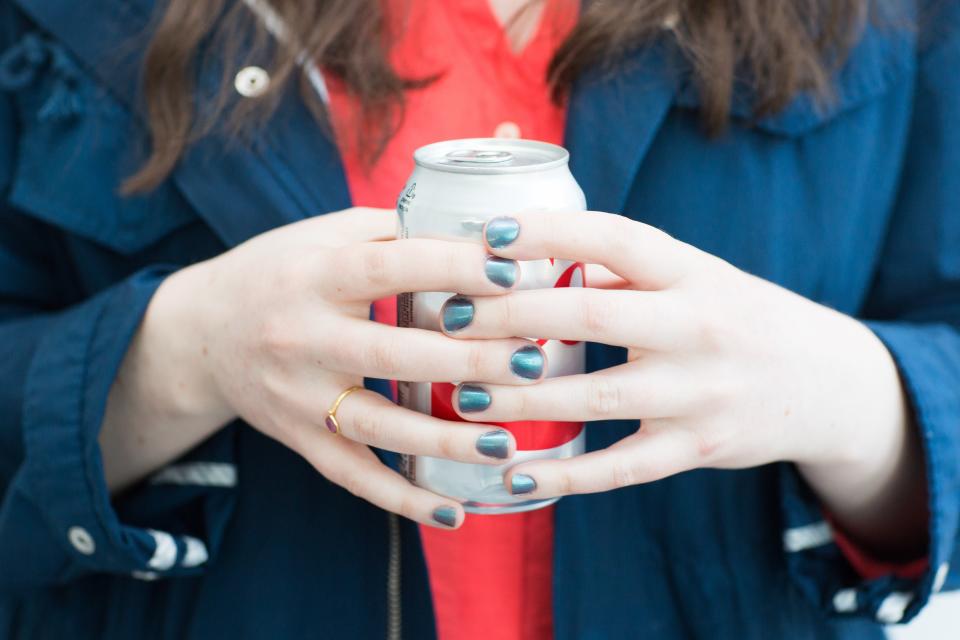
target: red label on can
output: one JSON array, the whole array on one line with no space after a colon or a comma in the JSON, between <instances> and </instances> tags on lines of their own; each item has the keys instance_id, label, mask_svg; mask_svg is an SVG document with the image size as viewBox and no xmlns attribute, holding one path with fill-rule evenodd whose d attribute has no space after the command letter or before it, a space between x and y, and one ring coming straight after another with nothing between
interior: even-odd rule
<instances>
[{"instance_id":1,"label":"red label on can","mask_svg":"<svg viewBox=\"0 0 960 640\"><path fill-rule=\"evenodd\" d=\"M543 421L520 421L507 423L489 422L492 424L503 427L511 432L516 440L518 450L538 450L555 448L569 442L578 436L584 426L582 422ZM449 383L431 383L431 415L440 419L465 422L454 410L452 395L456 386Z\"/></svg>"}]
</instances>

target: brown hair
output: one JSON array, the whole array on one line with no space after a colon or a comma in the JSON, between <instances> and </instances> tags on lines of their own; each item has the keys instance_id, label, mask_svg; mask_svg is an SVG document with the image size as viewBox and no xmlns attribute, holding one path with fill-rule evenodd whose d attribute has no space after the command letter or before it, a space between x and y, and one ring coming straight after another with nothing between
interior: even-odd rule
<instances>
[{"instance_id":1,"label":"brown hair","mask_svg":"<svg viewBox=\"0 0 960 640\"><path fill-rule=\"evenodd\" d=\"M360 104L363 126L358 128L358 143L371 159L376 157L402 117L404 91L428 83L431 78L400 78L390 66L387 55L398 34L387 27L398 22L386 15L380 0L269 0L270 20L262 20L241 0L229 4L224 0L169 0L146 52L143 74L151 152L144 166L122 185L126 193L149 190L165 179L191 141L209 131L214 122L225 121L238 133L269 116L286 85L296 78L302 96L318 119L324 119L323 107L298 67L300 53L317 62L327 76L343 83ZM594 64L612 68L625 54L667 35L674 38L688 63L699 95L701 120L709 135L721 134L728 119L733 92L738 83L746 83L754 99L755 118L780 111L798 92L811 91L820 96L828 95L831 72L855 40L867 12L867 0L595 0L586 7L574 29L554 54L548 73L555 101L563 101L577 77ZM257 99L239 101L228 107L233 71L246 63L266 67L271 79L269 89ZM222 70L220 89L198 113L194 82L198 65L215 64ZM284 42L278 42L265 25L282 25ZM197 58L201 48L216 55Z\"/></svg>"}]
</instances>

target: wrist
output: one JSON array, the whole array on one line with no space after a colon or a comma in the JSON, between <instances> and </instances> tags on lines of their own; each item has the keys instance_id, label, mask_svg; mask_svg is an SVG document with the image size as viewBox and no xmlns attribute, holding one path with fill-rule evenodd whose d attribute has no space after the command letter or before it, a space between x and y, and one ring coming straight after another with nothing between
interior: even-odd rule
<instances>
[{"instance_id":1,"label":"wrist","mask_svg":"<svg viewBox=\"0 0 960 640\"><path fill-rule=\"evenodd\" d=\"M210 262L204 262L183 269L171 275L161 284L148 307L131 351L135 351L136 367L149 370L149 374L136 377L150 386L140 396L148 399L156 412L175 419L194 418L225 423L234 417L232 410L218 387L208 351L211 321L216 316L208 285L210 281Z\"/></svg>"}]
</instances>

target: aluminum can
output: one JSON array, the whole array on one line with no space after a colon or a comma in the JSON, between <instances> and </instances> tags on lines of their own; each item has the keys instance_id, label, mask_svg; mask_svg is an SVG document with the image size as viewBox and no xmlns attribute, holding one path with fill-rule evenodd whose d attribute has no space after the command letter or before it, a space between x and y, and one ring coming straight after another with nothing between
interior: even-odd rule
<instances>
[{"instance_id":1,"label":"aluminum can","mask_svg":"<svg viewBox=\"0 0 960 640\"><path fill-rule=\"evenodd\" d=\"M527 211L550 212L585 210L585 196L568 169L569 153L560 146L535 141L495 139L468 139L440 142L420 148L414 154L415 168L398 200L399 238L428 238L483 243L482 232L485 222L493 217ZM504 472L512 465L534 459L571 457L584 451L585 436L582 423L543 421L528 421L501 424L515 435L518 451L508 463L497 466L470 464L432 457L406 455L401 457L401 469L408 479L426 489L462 501L467 512L493 514L533 510L556 502L556 498L535 500L511 494L503 484ZM407 408L447 420L460 420L453 408L452 394L458 381L439 381L431 383L398 383L399 402ZM520 262L520 290L584 285L584 265L559 258ZM455 292L404 293L398 300L398 325L440 331L440 308ZM546 353L547 377L577 374L585 371L585 345L577 342L536 340Z\"/></svg>"}]
</instances>

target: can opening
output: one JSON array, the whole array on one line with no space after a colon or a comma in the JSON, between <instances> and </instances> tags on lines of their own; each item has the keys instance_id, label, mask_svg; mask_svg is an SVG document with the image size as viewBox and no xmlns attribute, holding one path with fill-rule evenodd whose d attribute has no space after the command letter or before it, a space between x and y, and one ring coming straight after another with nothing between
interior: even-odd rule
<instances>
[{"instance_id":1,"label":"can opening","mask_svg":"<svg viewBox=\"0 0 960 640\"><path fill-rule=\"evenodd\" d=\"M453 162L487 164L507 162L513 160L513 154L508 151L500 150L464 149L447 152L446 157Z\"/></svg>"}]
</instances>

